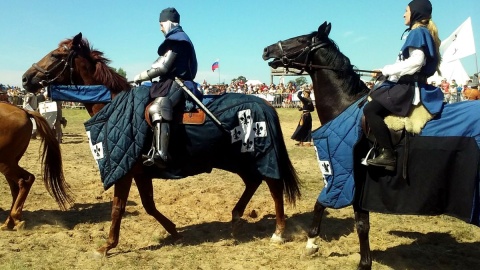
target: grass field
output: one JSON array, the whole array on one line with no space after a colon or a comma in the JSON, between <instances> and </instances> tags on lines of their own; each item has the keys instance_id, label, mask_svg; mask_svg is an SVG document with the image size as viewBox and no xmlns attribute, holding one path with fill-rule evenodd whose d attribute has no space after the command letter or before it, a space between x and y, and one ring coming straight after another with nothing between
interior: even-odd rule
<instances>
[{"instance_id":1,"label":"grass field","mask_svg":"<svg viewBox=\"0 0 480 270\"><path fill-rule=\"evenodd\" d=\"M107 258L95 258L92 251L102 245L108 236L113 189L103 190L97 167L89 149L83 123L88 117L86 111L78 109L64 110L64 115L68 120L68 125L64 130L64 142L62 148L65 176L73 191L77 203L69 210L62 212L45 189L41 180L39 158L39 140L32 141L20 164L38 177L24 206L25 229L21 231L0 231L0 269L303 269L355 269L359 259L359 245L354 226L353 211L350 207L337 210L328 210L322 225L321 237L317 240L321 250L313 257L303 256L306 239L306 231L312 219L311 210L323 186L313 147L298 147L289 139L297 124L300 114L296 109L278 109L286 142L290 157L303 183L302 198L295 207L291 206L286 207L288 241L281 245L271 244L269 239L274 230L274 205L266 185L262 184L247 208L240 233L233 239L230 226L231 211L243 190L243 184L239 177L228 172L218 170L177 181L154 180L155 198L158 209L173 221L184 237L180 243L173 244L165 230L143 211L136 187L132 187L126 212L121 226L120 243ZM374 269L478 269L480 262L480 229L451 217L399 216L372 213L370 237ZM6 219L11 202L11 195L6 181L0 175L0 222ZM314 128L320 125L314 112ZM248 216L254 210L258 213L256 217Z\"/></svg>"}]
</instances>

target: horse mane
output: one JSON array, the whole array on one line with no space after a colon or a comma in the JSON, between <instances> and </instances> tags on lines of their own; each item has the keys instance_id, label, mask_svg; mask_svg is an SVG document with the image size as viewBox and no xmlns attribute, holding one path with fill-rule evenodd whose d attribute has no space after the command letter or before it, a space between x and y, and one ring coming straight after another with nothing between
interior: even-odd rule
<instances>
[{"instance_id":1,"label":"horse mane","mask_svg":"<svg viewBox=\"0 0 480 270\"><path fill-rule=\"evenodd\" d=\"M351 63L349 58L342 53L336 43L331 39L327 37L326 40L331 46L325 47L328 48L326 53L321 56L324 57L327 66L332 66L336 71L336 78L339 83L339 87L341 87L341 89L345 89L345 93L349 95L362 95L367 94L370 90L366 85L360 78L360 75L354 70L354 66ZM317 35L317 31L311 34L312 36Z\"/></svg>"},{"instance_id":2,"label":"horse mane","mask_svg":"<svg viewBox=\"0 0 480 270\"><path fill-rule=\"evenodd\" d=\"M95 71L93 75L93 79L103 85L107 87L113 93L118 93L124 90L129 90L131 87L126 78L117 73L114 69L109 66L110 60L104 56L103 52L93 49L90 45L87 39L82 39L82 40L77 49L79 54L84 57L92 63L94 63ZM73 39L69 39L62 42L58 45L60 46L72 43Z\"/></svg>"}]
</instances>

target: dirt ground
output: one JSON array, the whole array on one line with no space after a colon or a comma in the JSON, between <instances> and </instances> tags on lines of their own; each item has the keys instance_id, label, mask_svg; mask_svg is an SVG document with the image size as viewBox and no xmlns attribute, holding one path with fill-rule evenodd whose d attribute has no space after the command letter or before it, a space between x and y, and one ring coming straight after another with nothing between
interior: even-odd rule
<instances>
[{"instance_id":1,"label":"dirt ground","mask_svg":"<svg viewBox=\"0 0 480 270\"><path fill-rule=\"evenodd\" d=\"M355 269L359 259L359 246L351 207L337 210L329 209L322 225L321 237L317 241L320 247L318 254L308 257L303 255L306 239L306 231L311 222L313 205L323 186L313 147L298 147L289 138L296 126L300 113L293 109L279 109L284 134L291 159L303 182L302 197L295 207L291 206L286 207L288 241L280 245L270 243L269 239L274 230L274 206L266 184L262 184L247 208L243 224L237 235L232 238L230 223L232 209L243 190L243 183L237 175L215 169L211 174L203 174L176 181L154 180L156 204L160 211L172 220L185 238L179 243L173 243L164 229L143 210L136 188L132 187L126 212L121 227L120 243L107 258L95 258L93 251L105 242L110 225L110 213L113 189L103 190L98 170L88 146L83 123L89 117L85 111L77 109L63 110L69 124L64 130L64 142L61 146L63 157L65 175L75 197L75 204L67 211L60 211L54 200L43 187L39 161L39 141L33 139L21 162L22 166L36 175L37 179L25 204L23 217L26 221L26 229L19 231L0 231L0 269L303 269ZM480 262L480 229L451 217L443 216L428 217L387 215L372 213L370 237L374 269L478 269ZM0 223L6 219L11 202L11 195L4 177L0 175ZM249 216L252 211L257 212L257 217ZM317 120L313 127L320 126Z\"/></svg>"}]
</instances>

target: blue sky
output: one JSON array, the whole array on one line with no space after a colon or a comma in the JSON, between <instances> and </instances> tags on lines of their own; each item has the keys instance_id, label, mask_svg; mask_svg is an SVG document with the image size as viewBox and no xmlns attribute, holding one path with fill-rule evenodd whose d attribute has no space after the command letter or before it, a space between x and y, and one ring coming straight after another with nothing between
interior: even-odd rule
<instances>
[{"instance_id":1,"label":"blue sky","mask_svg":"<svg viewBox=\"0 0 480 270\"><path fill-rule=\"evenodd\" d=\"M242 75L248 78L270 83L270 69L261 56L264 47L281 40L315 31L324 20L332 23L331 38L358 69L376 69L393 62L402 44L400 36L405 28L403 21L404 10L409 0L369 0L365 1L343 0L328 1L312 0L274 0L217 1L213 0L187 1L75 0L1 0L0 8L0 83L21 86L21 76L31 65L57 46L59 42L81 32L94 48L104 52L112 67L125 69L130 80L138 73L148 68L157 57L156 50L164 38L159 29L158 21L159 13L165 7L175 6L181 15L181 25L195 44L199 66L199 70L196 79L197 83L206 80L210 83L227 82ZM475 0L463 0L449 1L431 0L433 5L433 18L438 27L441 40L445 39L470 16L475 37L477 55L480 50L480 6ZM469 76L476 71L476 55L461 60ZM211 64L219 58L220 69L212 73Z\"/></svg>"}]
</instances>

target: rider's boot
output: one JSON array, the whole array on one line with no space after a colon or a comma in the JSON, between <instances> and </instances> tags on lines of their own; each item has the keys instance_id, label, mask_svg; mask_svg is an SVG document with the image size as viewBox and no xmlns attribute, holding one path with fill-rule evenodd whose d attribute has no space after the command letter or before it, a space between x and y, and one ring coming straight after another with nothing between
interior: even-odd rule
<instances>
[{"instance_id":1,"label":"rider's boot","mask_svg":"<svg viewBox=\"0 0 480 270\"><path fill-rule=\"evenodd\" d=\"M386 148L382 148L381 150L380 148L380 155L375 158L367 160L367 164L370 165L374 166L383 167L386 169L384 170L395 171L396 169L396 157L395 153L393 149Z\"/></svg>"},{"instance_id":2,"label":"rider's boot","mask_svg":"<svg viewBox=\"0 0 480 270\"><path fill-rule=\"evenodd\" d=\"M168 122L164 121L161 121L156 123L156 129L155 127L156 132L155 136L156 144L156 150L154 155L154 159L159 159L163 160L164 163L168 162L168 150L170 134L170 126Z\"/></svg>"}]
</instances>

